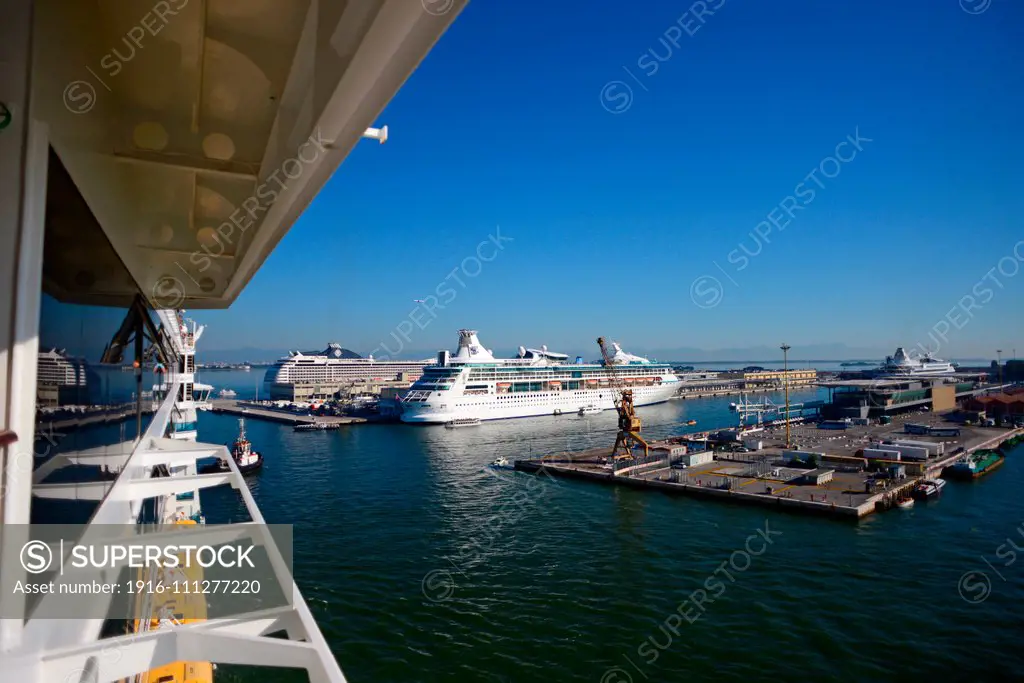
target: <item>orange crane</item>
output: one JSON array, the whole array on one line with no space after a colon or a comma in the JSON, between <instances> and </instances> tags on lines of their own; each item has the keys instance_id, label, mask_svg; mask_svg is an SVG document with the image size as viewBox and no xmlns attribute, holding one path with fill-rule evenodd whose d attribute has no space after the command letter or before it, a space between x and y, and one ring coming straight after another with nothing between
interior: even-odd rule
<instances>
[{"instance_id":1,"label":"orange crane","mask_svg":"<svg viewBox=\"0 0 1024 683\"><path fill-rule=\"evenodd\" d=\"M597 341L605 364L608 369L614 393L614 402L619 418L619 429L612 453L613 459L634 458L634 448L641 447L644 457L648 457L649 445L640 435L641 427L641 420L636 414L633 402L633 391L626 387L620 376L612 353L610 353L603 337L599 337Z\"/></svg>"}]
</instances>

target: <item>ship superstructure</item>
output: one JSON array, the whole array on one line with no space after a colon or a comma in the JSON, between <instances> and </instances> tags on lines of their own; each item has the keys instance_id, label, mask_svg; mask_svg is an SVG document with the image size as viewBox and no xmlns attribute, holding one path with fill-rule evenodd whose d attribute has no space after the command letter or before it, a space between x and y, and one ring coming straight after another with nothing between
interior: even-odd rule
<instances>
[{"instance_id":1,"label":"ship superstructure","mask_svg":"<svg viewBox=\"0 0 1024 683\"><path fill-rule=\"evenodd\" d=\"M475 330L461 329L459 333L459 346L454 355L446 351L439 352L437 363L426 368L423 375L401 398L402 421L413 423L444 423L455 419L472 418L483 420L576 413L590 405L603 410L615 409L615 394L611 367L604 361L598 363L570 362L567 355L549 351L545 345L538 349L520 347L516 358L499 359L481 344ZM611 358L624 386L632 389L635 405L642 406L667 401L675 393L679 381L670 365L626 353L618 344L613 344L614 353Z\"/></svg>"},{"instance_id":2,"label":"ship superstructure","mask_svg":"<svg viewBox=\"0 0 1024 683\"><path fill-rule=\"evenodd\" d=\"M949 375L955 373L956 369L953 364L926 354L920 357L912 357L906 353L903 347L898 347L893 356L889 356L876 372L877 376L884 377L925 377Z\"/></svg>"},{"instance_id":3,"label":"ship superstructure","mask_svg":"<svg viewBox=\"0 0 1024 683\"><path fill-rule=\"evenodd\" d=\"M195 383L196 364L195 360L196 346L205 329L193 320L185 319L180 311L168 315L166 323L170 330L169 334L175 337L180 344L180 352L176 375L181 383L174 403L169 438L195 441L197 436L197 409L207 405L211 386ZM171 385L164 383L154 386L154 396L160 399L165 398Z\"/></svg>"},{"instance_id":4,"label":"ship superstructure","mask_svg":"<svg viewBox=\"0 0 1024 683\"><path fill-rule=\"evenodd\" d=\"M132 0L104 4L102 12L74 0L54 0L42 3L9 3L0 26L5 68L0 70L0 278L0 342L6 358L0 382L0 550L5 582L34 580L19 555L36 517L44 524L83 524L72 541L115 527L137 534L217 534L194 520L200 490L218 485L238 495L242 521L230 535L258 535L272 565L276 590L289 598L287 605L206 619L203 594L152 606L159 621L142 634L107 627L130 618L105 590L89 597L94 619L59 613L66 595L0 594L0 678L28 683L209 680L214 664L290 669L314 683L343 683L346 679L273 538L261 532L263 515L226 446L192 441L187 396L191 386L193 408L203 391L180 363L187 354L176 308L228 308L362 138L384 143L389 133L375 119L463 9L467 0L449 0L442 9L404 0L208 3L178 2L169 10ZM133 415L122 417L118 386L130 378L105 374L89 402L119 416L116 426L74 410L60 419L75 420L74 428L57 430L39 420L38 373L49 374L38 339L56 348L81 349L92 364L120 366L133 375ZM140 23L148 28L145 54L98 59L97 49ZM143 380L155 360L165 371L149 383L167 386L156 406L144 399ZM194 475L195 461L213 457L230 462L227 472ZM175 97L153 97L153 85ZM107 577L103 570L86 574L98 581ZM117 343L94 355L114 335Z\"/></svg>"}]
</instances>

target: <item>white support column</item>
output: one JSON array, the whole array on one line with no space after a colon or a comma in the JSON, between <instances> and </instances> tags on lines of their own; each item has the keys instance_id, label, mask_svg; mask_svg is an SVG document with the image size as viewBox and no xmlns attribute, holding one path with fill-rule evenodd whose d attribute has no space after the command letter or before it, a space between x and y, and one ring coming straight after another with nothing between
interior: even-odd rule
<instances>
[{"instance_id":1,"label":"white support column","mask_svg":"<svg viewBox=\"0 0 1024 683\"><path fill-rule=\"evenodd\" d=\"M25 542L9 525L28 523L31 500L31 476L36 384L36 367L48 150L46 126L33 122L30 116L32 3L21 0L0 0L0 101L3 105L0 114L0 189L0 431L15 432L18 441L0 450L0 558L5 558ZM20 643L23 627L17 620L0 620L0 653L10 651ZM19 611L24 603L24 596L0 596L7 610Z\"/></svg>"}]
</instances>

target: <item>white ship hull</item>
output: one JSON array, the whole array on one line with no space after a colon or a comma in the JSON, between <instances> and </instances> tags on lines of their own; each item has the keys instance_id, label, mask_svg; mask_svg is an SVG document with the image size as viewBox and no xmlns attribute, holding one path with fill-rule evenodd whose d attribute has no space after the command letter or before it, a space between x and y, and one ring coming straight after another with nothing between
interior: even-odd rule
<instances>
[{"instance_id":1,"label":"white ship hull","mask_svg":"<svg viewBox=\"0 0 1024 683\"><path fill-rule=\"evenodd\" d=\"M609 388L572 391L525 393L512 399L501 399L492 395L450 397L403 405L402 421L410 423L439 424L458 418L476 418L482 420L491 420L552 415L559 411L565 415L577 415L581 407L592 404L604 411L615 409L613 398L615 391ZM666 382L658 386L629 387L633 392L635 405L643 406L666 402L675 394L679 382Z\"/></svg>"}]
</instances>

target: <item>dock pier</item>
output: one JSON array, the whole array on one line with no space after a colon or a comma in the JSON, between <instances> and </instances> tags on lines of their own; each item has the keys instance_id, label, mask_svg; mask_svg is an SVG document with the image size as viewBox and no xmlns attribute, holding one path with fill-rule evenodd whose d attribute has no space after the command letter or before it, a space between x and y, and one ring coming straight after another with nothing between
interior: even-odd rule
<instances>
[{"instance_id":1,"label":"dock pier","mask_svg":"<svg viewBox=\"0 0 1024 683\"><path fill-rule=\"evenodd\" d=\"M303 415L281 410L276 410L232 399L216 399L211 402L211 412L220 413L258 419L292 425L319 423L334 425L342 425L359 424L368 422L367 418L339 416L319 416Z\"/></svg>"},{"instance_id":2,"label":"dock pier","mask_svg":"<svg viewBox=\"0 0 1024 683\"><path fill-rule=\"evenodd\" d=\"M516 470L681 495L688 495L856 520L878 511L893 508L920 480L939 477L943 469L965 455L980 449L994 447L1024 430L980 429L970 430L961 451L946 453L923 462L902 462L908 471L902 479L881 480L881 485L863 469L864 459L848 454L824 454L816 469L799 469L783 463L783 448L776 447L745 454L715 452L713 460L683 467L683 457L671 455L652 456L643 462L610 463L611 447L548 455L541 458L515 461Z\"/></svg>"}]
</instances>

